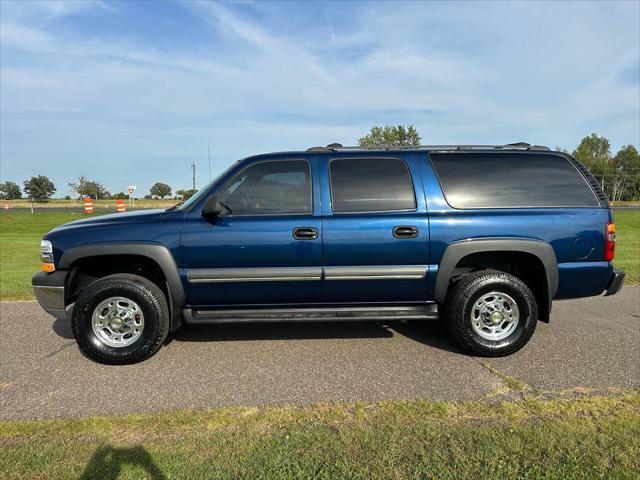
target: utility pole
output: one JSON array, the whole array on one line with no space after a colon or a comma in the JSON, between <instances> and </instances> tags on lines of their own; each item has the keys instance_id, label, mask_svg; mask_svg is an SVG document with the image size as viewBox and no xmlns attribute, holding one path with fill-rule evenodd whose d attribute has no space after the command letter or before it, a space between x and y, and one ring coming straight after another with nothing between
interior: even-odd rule
<instances>
[{"instance_id":1,"label":"utility pole","mask_svg":"<svg viewBox=\"0 0 640 480\"><path fill-rule=\"evenodd\" d=\"M192 161L192 166L191 164L192 172L192 189L195 193L196 186L195 188L196 182L196 176L195 171L196 173L196 168L195 161Z\"/></svg>"},{"instance_id":2,"label":"utility pole","mask_svg":"<svg viewBox=\"0 0 640 480\"><path fill-rule=\"evenodd\" d=\"M209 176L209 181L211 181L211 156L210 147L208 147L208 158Z\"/></svg>"}]
</instances>

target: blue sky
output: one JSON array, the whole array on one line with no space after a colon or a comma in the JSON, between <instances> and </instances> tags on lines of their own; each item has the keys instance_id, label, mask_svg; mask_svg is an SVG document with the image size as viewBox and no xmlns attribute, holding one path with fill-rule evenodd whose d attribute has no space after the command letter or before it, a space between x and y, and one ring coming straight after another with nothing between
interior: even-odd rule
<instances>
[{"instance_id":1,"label":"blue sky","mask_svg":"<svg viewBox=\"0 0 640 480\"><path fill-rule=\"evenodd\" d=\"M352 145L375 124L415 124L426 143L504 143L524 141L572 149L583 136L595 131L610 138L613 148L640 143L640 2L405 2L239 2L37 2L1 1L0 50L0 179L20 182L36 173L50 176L62 197L68 193L67 183L82 175L97 179L115 193L133 182L142 196L155 181L167 182L175 189L190 186L190 161L197 161L199 187L208 180L207 147L212 147L214 175L239 158L266 151L299 149L335 142Z\"/></svg>"}]
</instances>

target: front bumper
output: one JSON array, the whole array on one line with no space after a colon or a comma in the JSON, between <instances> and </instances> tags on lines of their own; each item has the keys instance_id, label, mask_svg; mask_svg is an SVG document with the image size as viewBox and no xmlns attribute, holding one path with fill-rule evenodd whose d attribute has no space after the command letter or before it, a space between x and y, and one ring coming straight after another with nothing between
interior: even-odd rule
<instances>
[{"instance_id":1,"label":"front bumper","mask_svg":"<svg viewBox=\"0 0 640 480\"><path fill-rule=\"evenodd\" d=\"M623 284L625 276L625 272L620 269L614 269L610 280L604 296L608 296L616 294L621 288Z\"/></svg>"},{"instance_id":2,"label":"front bumper","mask_svg":"<svg viewBox=\"0 0 640 480\"><path fill-rule=\"evenodd\" d=\"M41 272L32 277L32 287L36 298L41 307L48 313L57 318L66 318L65 299L65 283L67 272L63 271L57 271L50 273Z\"/></svg>"}]
</instances>

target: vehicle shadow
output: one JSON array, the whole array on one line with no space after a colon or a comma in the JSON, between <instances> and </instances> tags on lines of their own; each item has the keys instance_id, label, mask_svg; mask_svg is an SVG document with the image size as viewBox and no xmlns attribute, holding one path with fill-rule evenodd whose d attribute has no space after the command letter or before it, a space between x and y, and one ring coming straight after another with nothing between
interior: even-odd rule
<instances>
[{"instance_id":1,"label":"vehicle shadow","mask_svg":"<svg viewBox=\"0 0 640 480\"><path fill-rule=\"evenodd\" d=\"M441 322L435 321L355 321L335 322L307 321L309 322L237 323L210 325L187 325L182 327L170 337L169 341L186 342L215 342L306 339L343 339L366 338L392 338L396 333L427 346L455 353L464 354L463 350L457 346L447 333Z\"/></svg>"},{"instance_id":2,"label":"vehicle shadow","mask_svg":"<svg viewBox=\"0 0 640 480\"><path fill-rule=\"evenodd\" d=\"M97 448L92 457L79 478L82 480L91 480L95 479L106 480L114 480L118 478L121 472L123 465L137 465L146 471L150 480L165 480L166 476L162 472L155 464L150 454L140 445L134 447L124 448L115 448L107 444L103 444Z\"/></svg>"},{"instance_id":3,"label":"vehicle shadow","mask_svg":"<svg viewBox=\"0 0 640 480\"><path fill-rule=\"evenodd\" d=\"M254 322L228 323L213 325L184 325L168 337L165 344L173 342L220 342L274 340L317 339L392 338L397 333L427 346L455 353L466 355L464 351L452 340L441 322L435 321L352 321L338 322L308 321L304 322ZM74 339L68 319L56 319L53 324L53 329L56 334L66 339Z\"/></svg>"},{"instance_id":4,"label":"vehicle shadow","mask_svg":"<svg viewBox=\"0 0 640 480\"><path fill-rule=\"evenodd\" d=\"M74 337L71 328L71 324L69 320L65 318L56 318L53 323L52 326L53 331L59 336L66 339L73 339Z\"/></svg>"},{"instance_id":5,"label":"vehicle shadow","mask_svg":"<svg viewBox=\"0 0 640 480\"><path fill-rule=\"evenodd\" d=\"M442 350L467 356L468 354L457 345L446 330L444 324L440 321L414 321L412 322L398 322L393 324L393 329L398 333L412 340L430 347L436 348Z\"/></svg>"},{"instance_id":6,"label":"vehicle shadow","mask_svg":"<svg viewBox=\"0 0 640 480\"><path fill-rule=\"evenodd\" d=\"M184 325L172 335L172 340L183 342L213 342L305 339L392 338L394 333L388 328L388 322L353 321L337 322L309 322L254 322L228 323L213 325Z\"/></svg>"}]
</instances>

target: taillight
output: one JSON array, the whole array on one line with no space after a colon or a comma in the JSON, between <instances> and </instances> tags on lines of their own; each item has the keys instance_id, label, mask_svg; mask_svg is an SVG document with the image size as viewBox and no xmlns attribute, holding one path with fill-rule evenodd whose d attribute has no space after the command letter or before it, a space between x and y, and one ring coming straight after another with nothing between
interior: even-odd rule
<instances>
[{"instance_id":1,"label":"taillight","mask_svg":"<svg viewBox=\"0 0 640 480\"><path fill-rule=\"evenodd\" d=\"M605 245L604 260L609 261L613 260L615 252L615 236L616 238L615 223L610 221L606 226L605 235Z\"/></svg>"}]
</instances>

